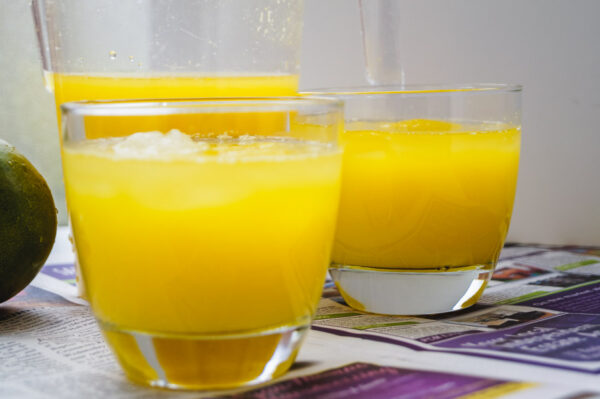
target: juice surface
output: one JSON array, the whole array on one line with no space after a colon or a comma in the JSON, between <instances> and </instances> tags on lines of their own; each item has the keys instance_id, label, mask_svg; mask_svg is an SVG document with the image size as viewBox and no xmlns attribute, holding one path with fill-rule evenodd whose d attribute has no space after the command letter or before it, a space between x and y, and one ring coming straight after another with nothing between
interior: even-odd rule
<instances>
[{"instance_id":1,"label":"juice surface","mask_svg":"<svg viewBox=\"0 0 600 399\"><path fill-rule=\"evenodd\" d=\"M342 193L333 256L333 262L347 265L412 269L454 267L493 263L497 260L509 226L516 186L520 144L520 127L481 123L475 124L422 120L410 120L397 122L372 124L364 122L348 123L344 134L345 150L343 161Z\"/></svg>"},{"instance_id":2,"label":"juice surface","mask_svg":"<svg viewBox=\"0 0 600 399\"><path fill-rule=\"evenodd\" d=\"M60 105L66 102L86 100L154 99L196 98L207 97L252 97L291 96L296 95L298 84L298 75L246 76L193 76L179 75L137 77L125 76L104 76L69 74L53 74L48 77L54 92L60 131ZM94 138L125 135L140 131L139 121L133 120L129 125L123 122L120 130L87 127L87 137ZM171 128L180 128L176 122ZM178 123L185 125L185 116L183 122Z\"/></svg>"},{"instance_id":3,"label":"juice surface","mask_svg":"<svg viewBox=\"0 0 600 399\"><path fill-rule=\"evenodd\" d=\"M126 76L105 76L69 74L52 74L54 92L57 105L70 101L112 99L188 98L209 97L285 96L297 94L298 77L294 75L248 76L191 76L181 75L136 77Z\"/></svg>"},{"instance_id":4,"label":"juice surface","mask_svg":"<svg viewBox=\"0 0 600 399\"><path fill-rule=\"evenodd\" d=\"M120 330L142 332L158 336L199 336L204 337L233 336L285 327L308 324L317 303L330 257L338 203L341 155L324 144L269 138L244 137L195 141L192 137L176 132L165 135L157 132L137 134L126 138L97 139L63 145L63 158L67 198L77 252L89 301L101 322Z\"/></svg>"}]
</instances>

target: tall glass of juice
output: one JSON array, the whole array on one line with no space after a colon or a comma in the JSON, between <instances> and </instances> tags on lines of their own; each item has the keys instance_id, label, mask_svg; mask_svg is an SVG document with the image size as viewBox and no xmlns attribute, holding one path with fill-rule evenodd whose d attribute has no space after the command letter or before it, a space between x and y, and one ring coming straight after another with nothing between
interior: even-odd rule
<instances>
[{"instance_id":1,"label":"tall glass of juice","mask_svg":"<svg viewBox=\"0 0 600 399\"><path fill-rule=\"evenodd\" d=\"M432 314L462 309L475 303L482 293L496 264L509 227L516 187L520 147L521 121L520 101L521 87L508 85L470 85L466 86L372 86L365 88L318 90L345 102L344 156L341 201L330 273L347 303L356 309L385 314Z\"/></svg>"},{"instance_id":2,"label":"tall glass of juice","mask_svg":"<svg viewBox=\"0 0 600 399\"><path fill-rule=\"evenodd\" d=\"M342 126L341 103L333 99L297 98L196 100L120 101L66 103L62 106L64 173L68 206L76 250L91 307L108 342L130 380L157 387L205 389L228 388L263 382L284 373L291 365L317 305L330 259L338 207L342 156L338 141ZM97 138L98 128L107 133ZM121 132L114 138L111 130ZM138 131L126 131L136 125Z\"/></svg>"},{"instance_id":3,"label":"tall glass of juice","mask_svg":"<svg viewBox=\"0 0 600 399\"><path fill-rule=\"evenodd\" d=\"M70 101L105 99L134 99L291 95L296 93L298 81L299 59L302 25L303 0L159 0L140 0L135 2L116 0L98 0L91 2L76 0L33 0L32 6L48 89L54 90L58 113L60 104Z\"/></svg>"},{"instance_id":4,"label":"tall glass of juice","mask_svg":"<svg viewBox=\"0 0 600 399\"><path fill-rule=\"evenodd\" d=\"M60 130L60 105L66 102L88 100L226 97L287 96L297 94L302 26L303 0L140 0L136 1L106 0L83 1L79 0L32 0L32 7L47 88L54 93ZM130 127L123 121L118 129L96 129L91 124L86 131L87 137L101 137L107 135L120 135L136 129L135 121ZM78 277L78 289L85 296L83 285ZM276 119L270 122L276 127L278 123ZM270 123L264 118L263 124Z\"/></svg>"}]
</instances>

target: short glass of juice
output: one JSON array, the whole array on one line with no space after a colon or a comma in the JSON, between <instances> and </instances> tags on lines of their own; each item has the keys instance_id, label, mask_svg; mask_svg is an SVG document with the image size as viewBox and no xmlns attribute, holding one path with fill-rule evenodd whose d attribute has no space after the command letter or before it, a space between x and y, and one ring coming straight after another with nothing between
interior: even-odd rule
<instances>
[{"instance_id":1,"label":"short glass of juice","mask_svg":"<svg viewBox=\"0 0 600 399\"><path fill-rule=\"evenodd\" d=\"M474 304L481 295L495 267L509 227L516 187L520 147L521 123L521 86L491 84L460 86L373 86L362 88L316 90L312 92L335 97L345 102L344 153L340 207L330 273L346 302L355 309L384 314L432 314L458 310Z\"/></svg>"},{"instance_id":2,"label":"short glass of juice","mask_svg":"<svg viewBox=\"0 0 600 399\"><path fill-rule=\"evenodd\" d=\"M219 99L83 102L62 104L63 144L62 151L67 200L76 251L89 302L106 339L130 380L147 385L178 389L221 389L261 383L284 373L292 364L319 300L330 259L338 207L342 156L338 141L342 127L342 105L338 100L311 98L274 98L266 99Z\"/></svg>"}]
</instances>

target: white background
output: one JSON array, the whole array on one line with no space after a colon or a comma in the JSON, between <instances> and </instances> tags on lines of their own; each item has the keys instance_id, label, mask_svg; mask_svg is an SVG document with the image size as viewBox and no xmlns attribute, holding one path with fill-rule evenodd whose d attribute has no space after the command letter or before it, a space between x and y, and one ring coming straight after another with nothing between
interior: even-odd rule
<instances>
[{"instance_id":1,"label":"white background","mask_svg":"<svg viewBox=\"0 0 600 399\"><path fill-rule=\"evenodd\" d=\"M600 0L396 0L403 4L403 14L396 17L403 51L404 66L407 83L432 83L499 82L520 83L525 86L523 106L523 145L517 197L509 240L529 242L600 245L600 21ZM49 182L60 210L65 208L58 154L58 141L52 96L44 90L29 8L27 0L0 0L0 136L16 145L40 170ZM305 26L302 59L301 88L365 84L359 13L356 0L306 0ZM66 222L66 215L61 212L61 221Z\"/></svg>"}]
</instances>

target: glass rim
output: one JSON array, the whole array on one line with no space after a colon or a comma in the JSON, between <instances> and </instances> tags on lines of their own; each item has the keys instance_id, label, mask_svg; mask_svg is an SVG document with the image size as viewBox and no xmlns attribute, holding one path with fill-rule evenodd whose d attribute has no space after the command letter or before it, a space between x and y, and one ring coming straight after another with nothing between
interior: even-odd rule
<instances>
[{"instance_id":1,"label":"glass rim","mask_svg":"<svg viewBox=\"0 0 600 399\"><path fill-rule=\"evenodd\" d=\"M523 86L519 84L497 83L474 83L472 84L418 84L376 85L354 86L343 87L321 88L303 90L299 93L311 96L348 96L371 95L410 95L425 96L435 94L445 94L450 93L465 94L488 93L519 93L523 91Z\"/></svg>"},{"instance_id":2,"label":"glass rim","mask_svg":"<svg viewBox=\"0 0 600 399\"><path fill-rule=\"evenodd\" d=\"M256 97L218 97L135 99L93 100L67 102L60 105L61 113L66 115L117 116L143 116L158 115L230 112L240 113L249 111L258 112L277 112L297 110L306 107L322 107L328 111L343 111L343 101L332 97L313 95L306 96Z\"/></svg>"}]
</instances>

